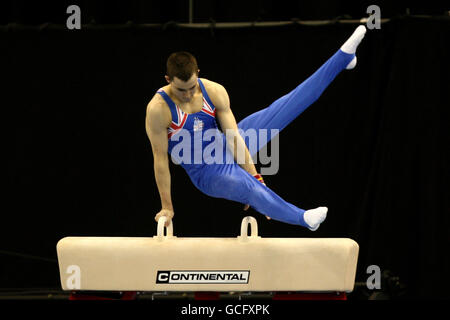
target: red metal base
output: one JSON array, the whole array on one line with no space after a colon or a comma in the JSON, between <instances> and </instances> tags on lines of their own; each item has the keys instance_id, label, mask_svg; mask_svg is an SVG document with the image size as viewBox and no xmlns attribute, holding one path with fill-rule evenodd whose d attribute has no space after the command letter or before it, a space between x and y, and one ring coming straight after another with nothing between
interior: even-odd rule
<instances>
[{"instance_id":1,"label":"red metal base","mask_svg":"<svg viewBox=\"0 0 450 320\"><path fill-rule=\"evenodd\" d=\"M71 292L70 297L69 295L69 300L135 300L136 298L137 292L133 291L126 291L122 292L103 292L88 294L80 292Z\"/></svg>"},{"instance_id":2,"label":"red metal base","mask_svg":"<svg viewBox=\"0 0 450 320\"><path fill-rule=\"evenodd\" d=\"M277 292L273 295L272 300L347 300L346 292L315 293L299 293L281 292ZM195 300L220 300L220 293L216 292L195 292Z\"/></svg>"},{"instance_id":3,"label":"red metal base","mask_svg":"<svg viewBox=\"0 0 450 320\"><path fill-rule=\"evenodd\" d=\"M272 299L273 300L347 300L347 297L345 292L333 292L331 293L275 293Z\"/></svg>"},{"instance_id":4,"label":"red metal base","mask_svg":"<svg viewBox=\"0 0 450 320\"><path fill-rule=\"evenodd\" d=\"M277 292L272 296L272 300L347 300L347 296L345 292L317 293L299 293L281 292ZM85 293L77 291L70 293L69 300L135 300L137 295L137 291L111 292L93 292ZM220 300L220 292L194 292L194 300Z\"/></svg>"},{"instance_id":5,"label":"red metal base","mask_svg":"<svg viewBox=\"0 0 450 320\"><path fill-rule=\"evenodd\" d=\"M218 292L195 292L194 295L194 300L219 300L220 298L220 293Z\"/></svg>"}]
</instances>

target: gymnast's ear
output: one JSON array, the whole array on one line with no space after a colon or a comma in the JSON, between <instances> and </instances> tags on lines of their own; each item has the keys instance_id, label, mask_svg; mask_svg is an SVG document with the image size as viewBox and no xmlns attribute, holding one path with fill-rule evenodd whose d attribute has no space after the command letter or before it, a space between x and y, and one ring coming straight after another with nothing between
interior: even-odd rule
<instances>
[{"instance_id":1,"label":"gymnast's ear","mask_svg":"<svg viewBox=\"0 0 450 320\"><path fill-rule=\"evenodd\" d=\"M167 75L165 75L165 78L167 82L168 83L172 82L171 81L169 76Z\"/></svg>"}]
</instances>

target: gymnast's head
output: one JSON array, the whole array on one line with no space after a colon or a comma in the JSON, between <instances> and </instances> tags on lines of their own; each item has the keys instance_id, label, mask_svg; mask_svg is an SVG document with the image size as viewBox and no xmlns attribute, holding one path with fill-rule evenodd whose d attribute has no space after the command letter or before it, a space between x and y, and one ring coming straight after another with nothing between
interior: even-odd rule
<instances>
[{"instance_id":1,"label":"gymnast's head","mask_svg":"<svg viewBox=\"0 0 450 320\"><path fill-rule=\"evenodd\" d=\"M198 79L199 71L196 59L193 55L187 52L176 52L171 54L167 60L165 79L171 87L171 91L181 102L189 102L192 98L197 89L198 84L197 79Z\"/></svg>"}]
</instances>

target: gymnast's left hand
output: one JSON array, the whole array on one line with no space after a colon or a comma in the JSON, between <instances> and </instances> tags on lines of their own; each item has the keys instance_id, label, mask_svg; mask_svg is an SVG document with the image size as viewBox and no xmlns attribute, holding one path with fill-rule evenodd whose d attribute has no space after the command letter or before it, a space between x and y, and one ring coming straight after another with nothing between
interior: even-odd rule
<instances>
[{"instance_id":1,"label":"gymnast's left hand","mask_svg":"<svg viewBox=\"0 0 450 320\"><path fill-rule=\"evenodd\" d=\"M162 209L155 217L155 221L158 222L159 218L163 216L166 216L167 218L165 225L165 227L168 227L171 222L172 219L174 215L174 211L169 209Z\"/></svg>"},{"instance_id":2,"label":"gymnast's left hand","mask_svg":"<svg viewBox=\"0 0 450 320\"><path fill-rule=\"evenodd\" d=\"M261 175L259 174L254 175L254 177L259 181L265 186L266 186L266 185ZM249 204L246 204L243 209L245 211L247 211L249 208L250 207ZM270 220L272 219L268 216L265 217L269 220Z\"/></svg>"}]
</instances>

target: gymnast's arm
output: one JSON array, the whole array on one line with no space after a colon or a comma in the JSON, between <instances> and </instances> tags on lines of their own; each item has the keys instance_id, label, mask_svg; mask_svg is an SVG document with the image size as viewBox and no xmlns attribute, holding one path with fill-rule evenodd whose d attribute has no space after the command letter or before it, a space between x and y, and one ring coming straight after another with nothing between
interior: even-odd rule
<instances>
[{"instance_id":1,"label":"gymnast's arm","mask_svg":"<svg viewBox=\"0 0 450 320\"><path fill-rule=\"evenodd\" d=\"M167 129L170 125L171 117L169 109L164 104L156 94L155 96L149 103L147 107L146 118L146 131L151 144L154 161L154 173L161 201L161 210L155 217L156 222L162 216L166 216L167 218L166 226L168 226L174 214L171 197L171 180L168 157L168 144Z\"/></svg>"},{"instance_id":2,"label":"gymnast's arm","mask_svg":"<svg viewBox=\"0 0 450 320\"><path fill-rule=\"evenodd\" d=\"M247 147L242 137L239 133L236 121L230 107L230 102L228 94L225 88L219 84L215 84L213 92L215 93L211 98L213 103L216 108L216 116L220 124L222 130L227 138L227 144L235 147L232 150L234 158L241 167L253 176L257 174L257 171L254 164Z\"/></svg>"}]
</instances>

